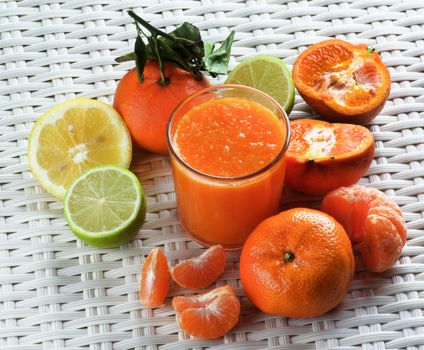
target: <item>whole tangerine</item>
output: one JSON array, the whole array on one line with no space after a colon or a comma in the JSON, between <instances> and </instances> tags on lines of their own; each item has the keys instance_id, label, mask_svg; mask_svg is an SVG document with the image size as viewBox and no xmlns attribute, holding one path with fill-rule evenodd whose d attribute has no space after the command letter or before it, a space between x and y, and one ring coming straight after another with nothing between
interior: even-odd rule
<instances>
[{"instance_id":1,"label":"whole tangerine","mask_svg":"<svg viewBox=\"0 0 424 350\"><path fill-rule=\"evenodd\" d=\"M205 76L199 81L195 79L187 72L170 63L165 63L164 68L165 74L169 80L169 84L163 85L160 82L160 70L157 61L148 61L144 69L144 81L140 82L136 70L133 69L126 73L119 83L115 92L114 107L122 117L127 125L133 140L137 145L146 150L153 152L165 154L168 153L166 137L166 126L172 112L178 104L191 94L211 85Z\"/></svg>"},{"instance_id":2,"label":"whole tangerine","mask_svg":"<svg viewBox=\"0 0 424 350\"><path fill-rule=\"evenodd\" d=\"M317 210L302 208L294 208L269 218L260 223L248 238L243 247L240 262L240 275L245 293L252 302L263 312L296 318L302 318L319 316L332 309L341 302L349 287L354 273L354 256L349 238L342 226L330 216Z\"/></svg>"}]
</instances>

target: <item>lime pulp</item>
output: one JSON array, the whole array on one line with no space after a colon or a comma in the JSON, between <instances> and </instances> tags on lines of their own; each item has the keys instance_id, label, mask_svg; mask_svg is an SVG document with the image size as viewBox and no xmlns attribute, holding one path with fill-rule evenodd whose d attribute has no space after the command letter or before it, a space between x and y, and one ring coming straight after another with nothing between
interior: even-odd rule
<instances>
[{"instance_id":1,"label":"lime pulp","mask_svg":"<svg viewBox=\"0 0 424 350\"><path fill-rule=\"evenodd\" d=\"M75 180L66 193L64 205L64 213L70 227L74 234L89 245L100 247L113 247L118 246L132 239L144 222L146 211L146 202L143 190L137 177L130 171L122 167L110 165L90 169Z\"/></svg>"},{"instance_id":2,"label":"lime pulp","mask_svg":"<svg viewBox=\"0 0 424 350\"><path fill-rule=\"evenodd\" d=\"M294 84L290 72L284 62L280 59L274 56L268 55L257 55L244 60L236 66L225 81L226 84L238 84L252 87L264 92L275 99L283 108L288 115L293 109L295 94Z\"/></svg>"}]
</instances>

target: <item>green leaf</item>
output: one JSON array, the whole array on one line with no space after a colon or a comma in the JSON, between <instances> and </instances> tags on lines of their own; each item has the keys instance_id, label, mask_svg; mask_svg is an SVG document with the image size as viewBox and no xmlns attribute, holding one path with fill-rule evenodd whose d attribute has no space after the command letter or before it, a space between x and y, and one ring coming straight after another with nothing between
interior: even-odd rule
<instances>
[{"instance_id":1,"label":"green leaf","mask_svg":"<svg viewBox=\"0 0 424 350\"><path fill-rule=\"evenodd\" d=\"M139 81L143 83L144 75L144 68L148 57L147 48L144 42L140 36L141 35L138 35L136 41L134 49L136 68L138 76Z\"/></svg>"},{"instance_id":2,"label":"green leaf","mask_svg":"<svg viewBox=\"0 0 424 350\"><path fill-rule=\"evenodd\" d=\"M213 48L209 55L205 55L204 59L205 65L207 69L210 73L221 74L227 74L228 70L228 65L231 53L231 48L233 41L235 33L233 30L226 39L221 45L221 46L215 49ZM207 50L210 50L209 46Z\"/></svg>"},{"instance_id":3,"label":"green leaf","mask_svg":"<svg viewBox=\"0 0 424 350\"><path fill-rule=\"evenodd\" d=\"M115 62L119 63L123 62L136 60L136 56L135 52L131 52L131 53L126 54L119 57L115 59Z\"/></svg>"},{"instance_id":4,"label":"green leaf","mask_svg":"<svg viewBox=\"0 0 424 350\"><path fill-rule=\"evenodd\" d=\"M199 29L193 25L189 23L185 22L180 26L173 31L168 34L173 38L172 43L175 51L174 56L176 56L175 53L183 60L185 61L185 66L190 67L189 72L197 71L203 67L204 46L201 37ZM171 41L170 39L161 37L160 40L163 42ZM168 43L168 46L171 46L171 43Z\"/></svg>"},{"instance_id":5,"label":"green leaf","mask_svg":"<svg viewBox=\"0 0 424 350\"><path fill-rule=\"evenodd\" d=\"M200 33L199 29L195 26L189 23L185 22L180 26L173 31L168 34L176 40L178 44L182 45L187 48L192 48L191 52L197 56L203 56L204 52L203 51L203 44Z\"/></svg>"},{"instance_id":6,"label":"green leaf","mask_svg":"<svg viewBox=\"0 0 424 350\"><path fill-rule=\"evenodd\" d=\"M203 76L201 71L208 71L213 76L227 73L227 69L230 56L231 48L234 36L234 32L232 32L219 48L215 48L214 44L209 42L204 44L201 38L200 30L195 26L189 23L185 22L170 33L166 33L154 27L129 9L128 14L135 20L137 28L139 39L136 40L135 53L122 56L117 59L118 63L132 59L136 59L137 71L141 82L143 78L143 70L147 60L158 60L161 76L160 82L166 84L169 80L164 74L165 62L171 62L180 68L188 72L197 80L201 80ZM143 43L142 35L147 39L147 44Z\"/></svg>"},{"instance_id":7,"label":"green leaf","mask_svg":"<svg viewBox=\"0 0 424 350\"><path fill-rule=\"evenodd\" d=\"M204 56L207 57L211 54L215 47L215 43L209 41L205 41L204 44Z\"/></svg>"},{"instance_id":8,"label":"green leaf","mask_svg":"<svg viewBox=\"0 0 424 350\"><path fill-rule=\"evenodd\" d=\"M168 37L168 34L158 29L151 25L136 14L131 10L129 10L128 13L135 21L135 22L148 30L151 34L165 36L163 37Z\"/></svg>"}]
</instances>

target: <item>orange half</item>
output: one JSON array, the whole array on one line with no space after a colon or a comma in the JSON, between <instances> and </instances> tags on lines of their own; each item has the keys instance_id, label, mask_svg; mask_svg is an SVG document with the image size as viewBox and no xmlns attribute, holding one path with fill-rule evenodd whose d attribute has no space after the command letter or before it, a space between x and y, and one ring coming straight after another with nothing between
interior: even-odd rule
<instances>
[{"instance_id":1,"label":"orange half","mask_svg":"<svg viewBox=\"0 0 424 350\"><path fill-rule=\"evenodd\" d=\"M389 95L391 81L389 71L382 61L377 51L363 44L354 45L344 41L335 39L325 41L312 45L299 56L293 66L293 79L297 89L306 102L324 118L330 121L347 122L358 124L364 124L370 121L381 111Z\"/></svg>"},{"instance_id":2,"label":"orange half","mask_svg":"<svg viewBox=\"0 0 424 350\"><path fill-rule=\"evenodd\" d=\"M330 123L323 121L311 119L299 119L291 122L291 136L289 148L286 154L287 166L286 183L297 191L312 195L323 195L338 187L351 185L359 180L367 171L372 161L374 152L374 139L370 131L364 127L359 125L340 123Z\"/></svg>"}]
</instances>

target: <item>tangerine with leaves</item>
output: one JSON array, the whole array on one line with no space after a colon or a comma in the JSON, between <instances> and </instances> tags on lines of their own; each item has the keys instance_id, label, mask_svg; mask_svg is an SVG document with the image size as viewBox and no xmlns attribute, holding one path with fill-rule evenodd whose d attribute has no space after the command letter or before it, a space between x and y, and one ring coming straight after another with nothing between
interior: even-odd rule
<instances>
[{"instance_id":1,"label":"tangerine with leaves","mask_svg":"<svg viewBox=\"0 0 424 350\"><path fill-rule=\"evenodd\" d=\"M353 186L339 188L329 193L324 197L322 205L322 210L331 215L339 222L343 225L351 240L354 247L358 249L364 260L366 266L369 271L376 272L382 272L392 267L401 254L402 249L406 242L406 227L402 212L397 204L388 197L383 192L371 187L366 187L359 185L351 185Z\"/></svg>"},{"instance_id":2,"label":"tangerine with leaves","mask_svg":"<svg viewBox=\"0 0 424 350\"><path fill-rule=\"evenodd\" d=\"M166 257L160 248L156 248L151 250L142 268L141 281L139 296L140 302L146 307L150 308L162 306L169 290L170 274Z\"/></svg>"},{"instance_id":3,"label":"tangerine with leaves","mask_svg":"<svg viewBox=\"0 0 424 350\"><path fill-rule=\"evenodd\" d=\"M180 286L187 289L196 289L205 288L215 281L224 271L227 257L225 249L220 245L213 245L202 254L200 256L185 260L174 266L171 270L171 275L175 282Z\"/></svg>"},{"instance_id":4,"label":"tangerine with leaves","mask_svg":"<svg viewBox=\"0 0 424 350\"><path fill-rule=\"evenodd\" d=\"M363 44L357 45L338 39L333 39L320 42L309 47L299 55L294 64L292 74L296 88L305 101L324 118L330 121L345 122L359 124L365 124L372 120L382 109L389 95L391 81L389 72L380 57L377 51Z\"/></svg>"},{"instance_id":5,"label":"tangerine with leaves","mask_svg":"<svg viewBox=\"0 0 424 350\"><path fill-rule=\"evenodd\" d=\"M131 70L122 78L117 87L114 102L114 106L127 124L132 138L141 147L152 152L167 153L166 130L167 122L176 106L188 96L197 91L211 85L202 72L209 72L211 76L227 73L227 69L234 32L230 34L220 47L215 49L215 45L211 43L202 41L199 29L190 23L184 23L168 34L156 28L130 10L128 14L134 19L138 33L135 43L134 52L117 58L117 62L135 60L137 68ZM150 35L142 38L147 31Z\"/></svg>"},{"instance_id":6,"label":"tangerine with leaves","mask_svg":"<svg viewBox=\"0 0 424 350\"><path fill-rule=\"evenodd\" d=\"M312 195L323 195L341 186L348 186L358 181L367 171L372 161L374 153L374 138L370 131L364 127L358 125L339 123L329 123L324 121L309 119L300 119L291 122L291 140L286 154L287 164L286 183L297 191Z\"/></svg>"},{"instance_id":7,"label":"tangerine with leaves","mask_svg":"<svg viewBox=\"0 0 424 350\"><path fill-rule=\"evenodd\" d=\"M190 296L178 296L173 298L172 304L176 312L177 322L181 329L192 336L202 339L216 339L222 337L232 329L238 323L240 312L240 302L234 291L233 287L227 285L215 289L207 293Z\"/></svg>"},{"instance_id":8,"label":"tangerine with leaves","mask_svg":"<svg viewBox=\"0 0 424 350\"><path fill-rule=\"evenodd\" d=\"M165 64L164 72L171 83L160 85L160 72L158 63L154 61L149 61L144 68L144 81L140 84L136 69L130 70L120 81L116 90L114 101L114 107L122 117L127 125L132 138L138 146L149 151L159 153L168 153L166 138L166 128L168 120L174 108L189 95L210 85L206 77L199 81L194 79L190 74L169 63Z\"/></svg>"},{"instance_id":9,"label":"tangerine with leaves","mask_svg":"<svg viewBox=\"0 0 424 350\"><path fill-rule=\"evenodd\" d=\"M354 271L354 258L350 241L343 227L334 219L330 216L317 210L302 208L295 208L281 213L265 220L256 227L243 246L240 262L240 275L245 292L249 299L261 310L266 313L298 318L313 317L321 315L330 310L339 304L348 290Z\"/></svg>"}]
</instances>

